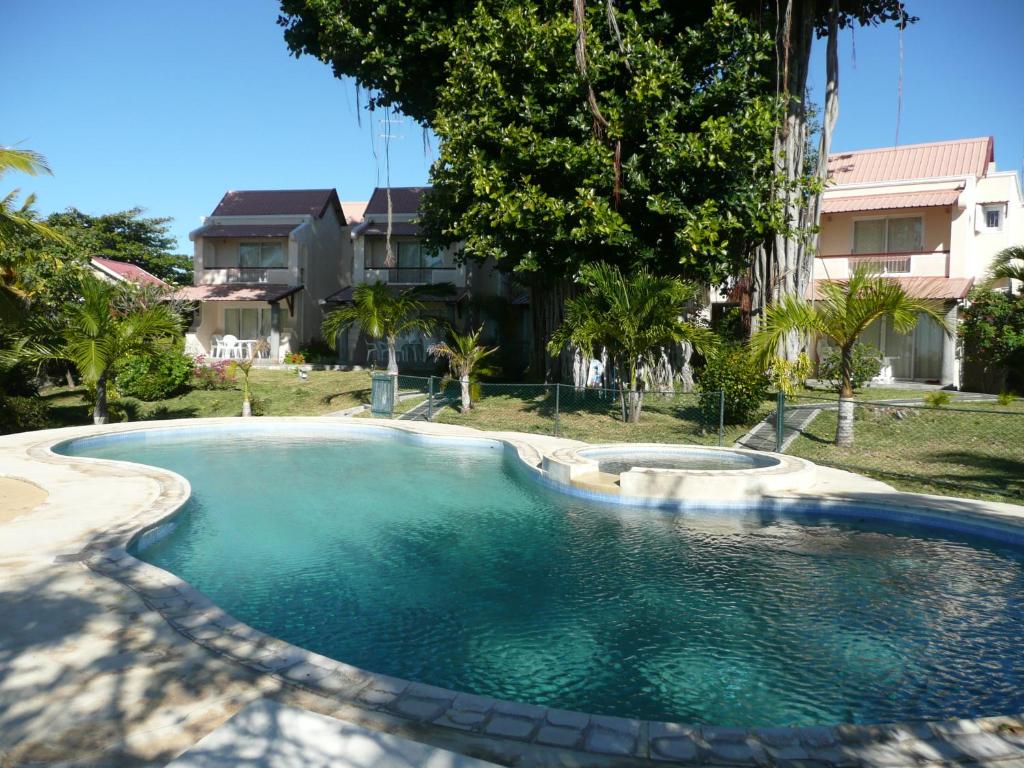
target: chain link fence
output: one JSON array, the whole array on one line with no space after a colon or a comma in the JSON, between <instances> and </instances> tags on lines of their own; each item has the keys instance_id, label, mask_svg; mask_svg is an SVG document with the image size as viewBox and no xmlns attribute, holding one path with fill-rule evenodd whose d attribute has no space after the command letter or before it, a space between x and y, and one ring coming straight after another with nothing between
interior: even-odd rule
<instances>
[{"instance_id":1,"label":"chain link fence","mask_svg":"<svg viewBox=\"0 0 1024 768\"><path fill-rule=\"evenodd\" d=\"M782 418L776 420L776 448L821 464L868 475L903 490L942 494L961 494L1019 503L1024 502L1024 401L998 402L993 398L950 395L949 402L941 403L945 396L908 391L906 399L875 401L859 399L854 401L853 442L850 446L835 445L838 416L838 397L800 395L780 398ZM923 397L936 398L930 406Z\"/></svg>"},{"instance_id":2,"label":"chain link fence","mask_svg":"<svg viewBox=\"0 0 1024 768\"><path fill-rule=\"evenodd\" d=\"M721 392L646 391L638 423L626 421L619 390L552 384L504 383L474 383L470 385L471 409L461 409L461 385L456 381L403 375L399 377L399 397L392 416L462 425L485 430L527 432L594 442L650 442L740 446L760 450L785 452L825 465L870 476L904 490L1024 503L1024 400L1000 403L991 397L954 393L949 402L940 402L945 395L909 390L904 395L881 401L857 399L854 406L854 437L852 446L835 445L839 397L827 394L774 395L746 424L725 424L726 402ZM932 406L925 403L923 397L938 398Z\"/></svg>"},{"instance_id":3,"label":"chain link fence","mask_svg":"<svg viewBox=\"0 0 1024 768\"><path fill-rule=\"evenodd\" d=\"M559 384L501 383L475 382L470 385L471 408L463 412L461 384L457 381L444 381L438 377L420 377L400 375L399 380L399 397L394 414L398 418L433 420L488 430L530 432L593 442L667 442L715 445L731 444L744 429L723 424L723 395L718 392L703 393L670 391L645 391L639 422L631 423L625 418L621 393L617 390Z\"/></svg>"}]
</instances>

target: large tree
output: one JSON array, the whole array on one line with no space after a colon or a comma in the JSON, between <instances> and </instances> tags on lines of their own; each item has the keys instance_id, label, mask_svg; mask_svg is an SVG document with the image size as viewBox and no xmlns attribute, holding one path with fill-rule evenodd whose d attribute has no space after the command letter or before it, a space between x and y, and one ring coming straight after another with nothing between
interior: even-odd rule
<instances>
[{"instance_id":1,"label":"large tree","mask_svg":"<svg viewBox=\"0 0 1024 768\"><path fill-rule=\"evenodd\" d=\"M144 209L137 207L122 211L92 216L72 207L62 212L52 214L45 220L48 226L64 235L75 252L86 258L98 256L131 263L143 268L165 281L176 284L190 284L192 277L192 256L176 254L176 240L169 232L169 225L172 219L167 217L146 217Z\"/></svg>"},{"instance_id":2,"label":"large tree","mask_svg":"<svg viewBox=\"0 0 1024 768\"><path fill-rule=\"evenodd\" d=\"M597 260L715 283L745 267L748 254L773 225L771 136L776 120L775 101L765 78L772 41L721 3L687 12L656 2L623 2L611 17L603 3L572 9L570 5L509 0L465 6L440 4L405 31L395 19L424 10L417 3L382 2L373 10L359 3L331 3L331 13L318 16L287 0L282 7L293 12L286 35L291 46L330 59L339 73L350 72L375 91L374 104L400 107L430 125L441 140L440 156L430 172L434 189L425 202L424 227L435 244L465 241L465 258L492 259L530 288L535 344L534 375L558 378L545 344L563 318L565 300L574 294L573 279L580 266ZM407 81L397 73L423 63L423 57L432 62ZM366 45L384 48L374 55Z\"/></svg>"}]
</instances>

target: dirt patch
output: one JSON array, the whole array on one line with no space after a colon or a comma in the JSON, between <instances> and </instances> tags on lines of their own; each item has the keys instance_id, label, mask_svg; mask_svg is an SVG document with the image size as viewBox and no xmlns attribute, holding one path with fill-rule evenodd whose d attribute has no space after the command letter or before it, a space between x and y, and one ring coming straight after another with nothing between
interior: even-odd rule
<instances>
[{"instance_id":1,"label":"dirt patch","mask_svg":"<svg viewBox=\"0 0 1024 768\"><path fill-rule=\"evenodd\" d=\"M46 491L30 483L16 479L0 477L0 524L7 522L23 514L32 510L44 502L48 495Z\"/></svg>"}]
</instances>

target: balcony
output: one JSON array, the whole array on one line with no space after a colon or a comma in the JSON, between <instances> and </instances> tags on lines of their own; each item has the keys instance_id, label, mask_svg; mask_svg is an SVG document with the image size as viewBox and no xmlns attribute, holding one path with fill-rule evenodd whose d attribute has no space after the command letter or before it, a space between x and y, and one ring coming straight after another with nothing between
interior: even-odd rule
<instances>
[{"instance_id":1,"label":"balcony","mask_svg":"<svg viewBox=\"0 0 1024 768\"><path fill-rule=\"evenodd\" d=\"M365 280L369 283L377 281L397 285L423 285L443 283L451 283L461 287L465 285L465 274L461 267L396 267L392 268L368 268L365 272Z\"/></svg>"},{"instance_id":2,"label":"balcony","mask_svg":"<svg viewBox=\"0 0 1024 768\"><path fill-rule=\"evenodd\" d=\"M875 274L888 275L909 275L912 270L912 258L910 254L903 255L899 254L868 254L849 258L848 266L851 271L860 266L865 267Z\"/></svg>"},{"instance_id":3,"label":"balcony","mask_svg":"<svg viewBox=\"0 0 1024 768\"><path fill-rule=\"evenodd\" d=\"M291 272L287 269L249 268L229 268L209 267L201 270L197 273L197 284L290 284L294 281Z\"/></svg>"}]
</instances>

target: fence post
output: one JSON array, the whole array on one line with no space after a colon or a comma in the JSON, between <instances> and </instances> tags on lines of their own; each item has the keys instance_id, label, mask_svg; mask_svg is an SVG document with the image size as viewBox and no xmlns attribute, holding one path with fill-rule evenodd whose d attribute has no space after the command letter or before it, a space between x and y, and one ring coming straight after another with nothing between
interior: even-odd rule
<instances>
[{"instance_id":1,"label":"fence post","mask_svg":"<svg viewBox=\"0 0 1024 768\"><path fill-rule=\"evenodd\" d=\"M784 392L780 390L777 395L776 430L776 444L775 448L776 452L782 452L784 440L785 396Z\"/></svg>"},{"instance_id":2,"label":"fence post","mask_svg":"<svg viewBox=\"0 0 1024 768\"><path fill-rule=\"evenodd\" d=\"M719 447L722 447L724 442L724 419L725 397L724 390L720 390L719 427Z\"/></svg>"},{"instance_id":3,"label":"fence post","mask_svg":"<svg viewBox=\"0 0 1024 768\"><path fill-rule=\"evenodd\" d=\"M560 436L560 384L556 382L555 385L556 392L555 403L555 421L554 432L555 436Z\"/></svg>"},{"instance_id":4,"label":"fence post","mask_svg":"<svg viewBox=\"0 0 1024 768\"><path fill-rule=\"evenodd\" d=\"M428 379L428 408L427 412L428 416L428 421L432 421L433 414L432 410L433 398L433 375L430 375Z\"/></svg>"}]
</instances>

